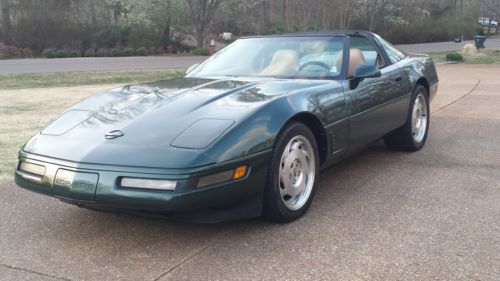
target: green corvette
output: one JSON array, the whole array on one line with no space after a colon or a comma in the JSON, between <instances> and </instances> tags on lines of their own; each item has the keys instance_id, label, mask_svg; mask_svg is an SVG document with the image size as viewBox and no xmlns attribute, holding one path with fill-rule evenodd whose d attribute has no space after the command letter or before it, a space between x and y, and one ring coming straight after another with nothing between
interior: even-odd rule
<instances>
[{"instance_id":1,"label":"green corvette","mask_svg":"<svg viewBox=\"0 0 500 281\"><path fill-rule=\"evenodd\" d=\"M309 33L239 39L201 64L189 68L185 77L110 90L86 99L70 108L26 143L21 149L15 179L19 186L86 208L107 211L116 211L205 222L213 222L263 216L279 222L293 221L303 215L311 204L321 170L361 150L382 138L389 149L416 151L424 146L429 126L429 103L437 93L438 79L435 67L428 55L407 55L375 34L361 31L339 31L324 33Z\"/></svg>"}]
</instances>

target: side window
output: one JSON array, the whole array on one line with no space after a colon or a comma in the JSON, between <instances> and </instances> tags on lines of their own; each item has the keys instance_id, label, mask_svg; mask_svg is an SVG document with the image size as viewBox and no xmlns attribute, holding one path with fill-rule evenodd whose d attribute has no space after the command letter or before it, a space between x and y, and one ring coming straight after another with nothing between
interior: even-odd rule
<instances>
[{"instance_id":1,"label":"side window","mask_svg":"<svg viewBox=\"0 0 500 281\"><path fill-rule=\"evenodd\" d=\"M391 62L391 63L395 63L401 60L406 57L406 54L383 39L379 36L375 34L375 37L378 42L386 52L388 57Z\"/></svg>"},{"instance_id":2,"label":"side window","mask_svg":"<svg viewBox=\"0 0 500 281\"><path fill-rule=\"evenodd\" d=\"M354 49L359 49L361 52L364 58L365 62L365 64L373 65L379 67L385 66L384 65L382 58L375 47L374 46L366 37L357 36L353 36L351 37L350 38L350 46L351 50Z\"/></svg>"}]
</instances>

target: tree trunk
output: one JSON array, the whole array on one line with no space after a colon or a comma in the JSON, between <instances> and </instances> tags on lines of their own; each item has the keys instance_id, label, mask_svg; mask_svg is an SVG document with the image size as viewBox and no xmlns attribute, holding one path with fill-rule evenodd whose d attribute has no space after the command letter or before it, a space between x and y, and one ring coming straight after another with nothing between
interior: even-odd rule
<instances>
[{"instance_id":1,"label":"tree trunk","mask_svg":"<svg viewBox=\"0 0 500 281\"><path fill-rule=\"evenodd\" d=\"M170 31L171 27L171 5L170 1L166 4L168 4L166 17L167 17L164 29L162 36L162 44L164 48L168 47L169 43L170 45L171 37Z\"/></svg>"},{"instance_id":2,"label":"tree trunk","mask_svg":"<svg viewBox=\"0 0 500 281\"><path fill-rule=\"evenodd\" d=\"M0 0L0 4L2 19L3 39L4 43L8 45L13 43L12 42L12 28L10 16L10 2L7 0Z\"/></svg>"},{"instance_id":3,"label":"tree trunk","mask_svg":"<svg viewBox=\"0 0 500 281\"><path fill-rule=\"evenodd\" d=\"M204 30L205 26L203 25L199 25L197 28L196 32L197 46L199 48L203 48L204 46L204 35L205 31Z\"/></svg>"},{"instance_id":4,"label":"tree trunk","mask_svg":"<svg viewBox=\"0 0 500 281\"><path fill-rule=\"evenodd\" d=\"M491 32L492 19L490 17L488 24L487 32L486 36L489 37Z\"/></svg>"},{"instance_id":5,"label":"tree trunk","mask_svg":"<svg viewBox=\"0 0 500 281\"><path fill-rule=\"evenodd\" d=\"M117 0L114 6L114 21L118 21L118 20L121 15L121 1L119 0Z\"/></svg>"}]
</instances>

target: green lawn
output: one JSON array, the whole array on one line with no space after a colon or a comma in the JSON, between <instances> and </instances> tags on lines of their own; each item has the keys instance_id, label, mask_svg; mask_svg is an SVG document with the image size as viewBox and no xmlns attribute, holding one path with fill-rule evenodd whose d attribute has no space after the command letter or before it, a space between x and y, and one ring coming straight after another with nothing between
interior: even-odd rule
<instances>
[{"instance_id":1,"label":"green lawn","mask_svg":"<svg viewBox=\"0 0 500 281\"><path fill-rule=\"evenodd\" d=\"M183 75L184 71L180 70L146 70L144 71L128 71L96 72L77 72L55 73L18 74L10 74L0 75L0 90L5 89L15 89L38 88L70 86L89 85L112 84L122 84L137 83L167 79Z\"/></svg>"}]
</instances>

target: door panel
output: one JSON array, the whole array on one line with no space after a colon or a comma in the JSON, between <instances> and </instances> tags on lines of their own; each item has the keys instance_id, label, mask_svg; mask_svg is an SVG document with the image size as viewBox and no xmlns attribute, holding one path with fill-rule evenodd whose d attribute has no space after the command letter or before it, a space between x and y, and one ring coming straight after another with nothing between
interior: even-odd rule
<instances>
[{"instance_id":1,"label":"door panel","mask_svg":"<svg viewBox=\"0 0 500 281\"><path fill-rule=\"evenodd\" d=\"M357 150L373 142L382 137L389 132L403 125L407 117L409 101L409 96L405 94L401 86L405 79L400 70L393 66L388 66L382 70L382 76L378 78L365 79L358 84L356 88L351 88L348 93L350 113L350 144L353 150Z\"/></svg>"}]
</instances>

